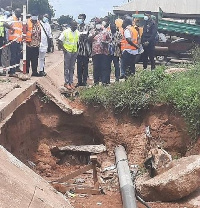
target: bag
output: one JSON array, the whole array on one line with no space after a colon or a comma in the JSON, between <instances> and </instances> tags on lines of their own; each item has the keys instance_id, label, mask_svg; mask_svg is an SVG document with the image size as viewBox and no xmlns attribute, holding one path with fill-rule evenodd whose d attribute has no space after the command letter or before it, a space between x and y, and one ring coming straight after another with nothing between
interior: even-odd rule
<instances>
[{"instance_id":1,"label":"bag","mask_svg":"<svg viewBox=\"0 0 200 208\"><path fill-rule=\"evenodd\" d=\"M158 42L159 42L159 33L157 32L155 37L155 41Z\"/></svg>"},{"instance_id":2,"label":"bag","mask_svg":"<svg viewBox=\"0 0 200 208\"><path fill-rule=\"evenodd\" d=\"M47 51L48 53L51 52L52 44L52 38L51 40L48 36L47 38L48 46Z\"/></svg>"},{"instance_id":3,"label":"bag","mask_svg":"<svg viewBox=\"0 0 200 208\"><path fill-rule=\"evenodd\" d=\"M43 30L44 31L47 38L48 46L47 51L48 53L52 51L51 50L53 43L52 39L50 38L49 37L47 34L46 30L45 30L43 25L41 23L40 25L42 26Z\"/></svg>"}]
</instances>

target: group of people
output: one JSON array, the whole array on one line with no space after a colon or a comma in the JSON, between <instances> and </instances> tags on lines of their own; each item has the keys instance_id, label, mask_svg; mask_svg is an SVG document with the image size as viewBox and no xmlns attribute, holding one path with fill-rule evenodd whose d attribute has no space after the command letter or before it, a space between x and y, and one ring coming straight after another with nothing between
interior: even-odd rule
<instances>
[{"instance_id":1,"label":"group of people","mask_svg":"<svg viewBox=\"0 0 200 208\"><path fill-rule=\"evenodd\" d=\"M151 12L149 11L144 13L144 20L145 22L142 33L136 20L128 15L124 16L123 20L121 20L121 24L111 23L107 16L102 19L96 18L92 24L88 25L85 24L86 15L81 13L78 17L78 21L72 20L70 26L62 32L59 38L59 43L63 50L64 54L64 76L65 80L64 87L70 90L80 86L86 86L87 84L89 58L92 57L93 65L93 74L94 84L98 85L100 81L104 85L110 84L111 67L112 61L115 69L115 79L117 82L121 78L125 78L130 75L134 75L135 71L136 55L143 53L143 68L146 69L148 64L148 59L150 59L151 65L151 70L155 69L155 63L154 58L157 30L157 26L155 22L151 17ZM76 59L77 61L77 71L78 81L75 86L73 82L73 78Z\"/></svg>"},{"instance_id":2,"label":"group of people","mask_svg":"<svg viewBox=\"0 0 200 208\"><path fill-rule=\"evenodd\" d=\"M45 55L48 49L49 43L52 38L52 34L51 29L49 22L49 18L48 14L43 15L39 17L36 11L32 11L30 15L27 15L26 20L26 52L26 73L29 73L30 67L32 68L32 76L45 76L46 74L44 71L45 59ZM20 61L22 53L23 30L23 26L22 19L23 21L22 13L21 9L18 8L13 12L11 7L6 7L6 10L1 10L0 17L0 56L1 58L2 50L6 44L6 48L9 48L10 58L9 62L10 67L9 68L8 73L10 77L17 77L16 71L20 71ZM0 61L0 67L3 65ZM38 65L38 59L39 61L39 68Z\"/></svg>"}]
</instances>

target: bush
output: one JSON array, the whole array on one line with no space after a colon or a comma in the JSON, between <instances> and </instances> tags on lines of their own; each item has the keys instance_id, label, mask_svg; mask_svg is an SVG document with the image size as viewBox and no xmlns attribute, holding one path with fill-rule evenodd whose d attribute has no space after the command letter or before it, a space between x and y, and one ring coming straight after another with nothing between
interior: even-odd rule
<instances>
[{"instance_id":1,"label":"bush","mask_svg":"<svg viewBox=\"0 0 200 208\"><path fill-rule=\"evenodd\" d=\"M152 72L150 71L142 71L138 72L135 76L130 77L126 82L122 82L116 83L110 86L105 87L101 86L96 86L89 89L83 90L80 95L81 100L88 104L100 104L106 107L111 107L116 112L120 112L124 110L124 109L128 109L133 116L138 116L140 111L149 107L152 94L154 94L161 80L168 76L164 72L163 68L160 68Z\"/></svg>"},{"instance_id":2,"label":"bush","mask_svg":"<svg viewBox=\"0 0 200 208\"><path fill-rule=\"evenodd\" d=\"M178 73L171 76L167 79L163 80L163 81L160 85L156 95L154 99L154 102L170 103L174 105L174 106L181 114L184 117L187 124L189 133L195 138L200 134L200 81L199 83L200 77L200 71L197 66L196 68L190 70L186 72Z\"/></svg>"},{"instance_id":3,"label":"bush","mask_svg":"<svg viewBox=\"0 0 200 208\"><path fill-rule=\"evenodd\" d=\"M106 87L102 86L97 86L87 89L81 90L80 97L82 101L88 104L97 104L102 105L107 108L112 108L116 112L121 112L125 109L129 110L130 114L134 116L139 116L141 111L148 108L152 104L160 103L167 104L172 104L181 114L184 118L188 126L188 130L195 139L200 133L200 72L199 65L197 62L189 71L168 75L164 72L164 68L160 67L153 71L143 71L137 72L135 76L130 77L127 81L123 82L115 83L111 85Z\"/></svg>"}]
</instances>

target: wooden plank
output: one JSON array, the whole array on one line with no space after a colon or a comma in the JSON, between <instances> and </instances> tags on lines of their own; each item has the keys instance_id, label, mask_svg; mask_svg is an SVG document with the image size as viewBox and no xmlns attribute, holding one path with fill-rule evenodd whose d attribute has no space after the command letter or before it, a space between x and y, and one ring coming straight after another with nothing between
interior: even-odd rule
<instances>
[{"instance_id":1,"label":"wooden plank","mask_svg":"<svg viewBox=\"0 0 200 208\"><path fill-rule=\"evenodd\" d=\"M91 169L93 169L93 165L91 164L89 165L88 165L82 168L67 175L62 178L55 181L54 182L62 183L67 181L73 178L75 178L75 177L84 173Z\"/></svg>"},{"instance_id":2,"label":"wooden plank","mask_svg":"<svg viewBox=\"0 0 200 208\"><path fill-rule=\"evenodd\" d=\"M65 186L67 185L57 184L52 184L53 187L58 191L64 194L68 191L72 190L77 194L88 194L95 195L99 195L102 193L97 189L96 189L89 187L74 187L74 185L73 184L69 185Z\"/></svg>"},{"instance_id":3,"label":"wooden plank","mask_svg":"<svg viewBox=\"0 0 200 208\"><path fill-rule=\"evenodd\" d=\"M75 193L80 194L87 194L96 195L100 195L101 193L98 189L88 188L75 188Z\"/></svg>"}]
</instances>

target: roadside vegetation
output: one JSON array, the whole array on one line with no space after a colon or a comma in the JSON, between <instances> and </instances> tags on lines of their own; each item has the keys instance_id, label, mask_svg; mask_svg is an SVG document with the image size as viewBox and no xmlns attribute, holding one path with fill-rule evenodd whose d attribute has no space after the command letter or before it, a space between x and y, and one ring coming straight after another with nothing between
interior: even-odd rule
<instances>
[{"instance_id":1,"label":"roadside vegetation","mask_svg":"<svg viewBox=\"0 0 200 208\"><path fill-rule=\"evenodd\" d=\"M200 134L200 61L195 60L195 64L188 66L189 70L181 72L170 74L165 74L165 67L157 67L157 69L153 71L138 71L135 76L130 77L127 81L123 82L115 83L111 85L106 87L102 86L95 86L87 89L83 89L80 94L81 100L87 104L91 104L96 105L98 104L111 109L116 113L119 113L126 109L129 111L132 116L139 116L142 111L149 108L150 105L160 103L173 105L176 110L183 116L188 126L188 130L191 135L195 138Z\"/></svg>"}]
</instances>

